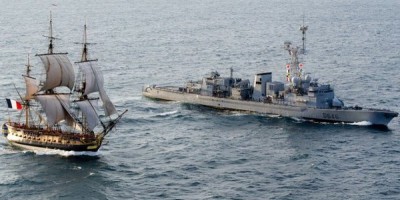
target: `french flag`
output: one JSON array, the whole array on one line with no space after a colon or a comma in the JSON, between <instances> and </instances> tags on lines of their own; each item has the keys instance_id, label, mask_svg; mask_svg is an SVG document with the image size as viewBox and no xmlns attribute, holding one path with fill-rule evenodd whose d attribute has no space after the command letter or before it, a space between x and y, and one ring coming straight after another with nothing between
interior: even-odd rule
<instances>
[{"instance_id":1,"label":"french flag","mask_svg":"<svg viewBox=\"0 0 400 200\"><path fill-rule=\"evenodd\" d=\"M20 110L22 110L22 104L20 102L6 98L7 104L9 109L10 108Z\"/></svg>"}]
</instances>

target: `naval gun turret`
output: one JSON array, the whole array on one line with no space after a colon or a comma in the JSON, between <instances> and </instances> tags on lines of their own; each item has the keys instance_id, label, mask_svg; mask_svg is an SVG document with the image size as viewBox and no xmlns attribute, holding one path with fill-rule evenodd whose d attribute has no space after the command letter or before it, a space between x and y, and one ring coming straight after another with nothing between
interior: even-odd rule
<instances>
[{"instance_id":1,"label":"naval gun turret","mask_svg":"<svg viewBox=\"0 0 400 200\"><path fill-rule=\"evenodd\" d=\"M195 82L191 82L193 81L187 83L186 88L182 88L181 91L187 91L188 93L199 94L205 96L217 97L222 98L229 98L239 100L245 100L249 99L252 92L252 88L249 80L243 80L240 78L233 78L233 70L234 69L230 68L230 77L221 77L217 71L211 72L208 76L204 77L201 81Z\"/></svg>"}]
</instances>

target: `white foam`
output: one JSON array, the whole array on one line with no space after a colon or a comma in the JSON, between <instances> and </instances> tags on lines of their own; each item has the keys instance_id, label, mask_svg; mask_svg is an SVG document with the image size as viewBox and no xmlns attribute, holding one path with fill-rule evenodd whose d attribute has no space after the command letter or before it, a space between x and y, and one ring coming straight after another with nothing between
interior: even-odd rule
<instances>
[{"instance_id":1,"label":"white foam","mask_svg":"<svg viewBox=\"0 0 400 200\"><path fill-rule=\"evenodd\" d=\"M368 121L363 121L359 122L349 123L349 125L364 126L368 126L372 125L372 123Z\"/></svg>"},{"instance_id":2,"label":"white foam","mask_svg":"<svg viewBox=\"0 0 400 200\"><path fill-rule=\"evenodd\" d=\"M289 117L292 119L297 122L305 122L306 120L302 118L294 117Z\"/></svg>"},{"instance_id":3,"label":"white foam","mask_svg":"<svg viewBox=\"0 0 400 200\"><path fill-rule=\"evenodd\" d=\"M273 118L282 118L282 116L280 115L271 114L267 114L268 117Z\"/></svg>"},{"instance_id":4,"label":"white foam","mask_svg":"<svg viewBox=\"0 0 400 200\"><path fill-rule=\"evenodd\" d=\"M132 96L134 97L126 98L125 100L129 99L134 100L140 100L144 97L140 96Z\"/></svg>"},{"instance_id":5,"label":"white foam","mask_svg":"<svg viewBox=\"0 0 400 200\"><path fill-rule=\"evenodd\" d=\"M249 115L249 112L241 111L227 111L222 113L224 114L222 115L226 114L228 116L244 116Z\"/></svg>"},{"instance_id":6,"label":"white foam","mask_svg":"<svg viewBox=\"0 0 400 200\"><path fill-rule=\"evenodd\" d=\"M53 149L36 149L28 152L32 152L38 155L59 155L64 157L77 156L98 156L101 154L98 152L94 152L76 151L68 151ZM28 151L23 151L26 152Z\"/></svg>"},{"instance_id":7,"label":"white foam","mask_svg":"<svg viewBox=\"0 0 400 200\"><path fill-rule=\"evenodd\" d=\"M166 116L175 114L179 112L180 111L176 110L174 111L166 112L155 115L157 116Z\"/></svg>"},{"instance_id":8,"label":"white foam","mask_svg":"<svg viewBox=\"0 0 400 200\"><path fill-rule=\"evenodd\" d=\"M19 152L20 151L18 151L11 149L2 148L1 150L0 148L0 155L4 155L15 154Z\"/></svg>"}]
</instances>

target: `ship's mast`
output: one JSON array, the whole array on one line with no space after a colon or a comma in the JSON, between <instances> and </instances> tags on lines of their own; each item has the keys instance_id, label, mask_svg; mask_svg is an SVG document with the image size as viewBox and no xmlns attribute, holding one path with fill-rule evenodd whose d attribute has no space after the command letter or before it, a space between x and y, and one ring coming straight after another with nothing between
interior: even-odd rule
<instances>
[{"instance_id":1,"label":"ship's mast","mask_svg":"<svg viewBox=\"0 0 400 200\"><path fill-rule=\"evenodd\" d=\"M53 54L54 45L53 44L53 40L59 39L54 37L53 36L53 26L52 17L52 13L50 10L49 30L49 35L47 36L43 36L46 37L49 39L48 52L48 54ZM46 90L46 93L52 93L55 91L52 89L48 89L50 90Z\"/></svg>"},{"instance_id":2,"label":"ship's mast","mask_svg":"<svg viewBox=\"0 0 400 200\"><path fill-rule=\"evenodd\" d=\"M49 54L53 54L53 39L56 39L54 38L53 37L52 16L51 10L50 12L50 20L49 33L49 37L48 35L49 41L48 52Z\"/></svg>"},{"instance_id":3,"label":"ship's mast","mask_svg":"<svg viewBox=\"0 0 400 200\"><path fill-rule=\"evenodd\" d=\"M87 42L87 24L85 19L85 21L83 35L83 42L81 43L76 43L78 44L82 44L83 46L82 50L81 61L79 62L86 62L91 61L88 58L88 45L91 44ZM84 93L86 85L86 80L84 80L84 76L82 74L82 88L80 88L81 94L81 99L86 99L88 98Z\"/></svg>"},{"instance_id":4,"label":"ship's mast","mask_svg":"<svg viewBox=\"0 0 400 200\"><path fill-rule=\"evenodd\" d=\"M305 26L304 23L304 14L303 17L303 23L300 27L299 29L302 33L302 46L301 53L305 54L306 49L305 45L306 37L306 31L308 30L308 26Z\"/></svg>"},{"instance_id":5,"label":"ship's mast","mask_svg":"<svg viewBox=\"0 0 400 200\"><path fill-rule=\"evenodd\" d=\"M83 35L83 41L82 43L78 43L76 44L81 44L83 45L81 58L80 62L86 62L93 61L97 61L97 59L93 60L89 60L88 49L88 45L93 44L87 42L87 23L85 19L85 21ZM81 94L80 95L79 99L82 100L89 100L90 98L86 95L84 94L86 86L86 82L85 77L82 73L81 81L82 85L77 91ZM82 114L81 119L82 117L82 123L83 127L86 127L88 122L87 123L87 119L83 113L80 114ZM86 133L90 133L92 131L90 131L85 128ZM101 120L100 121L104 128L104 125ZM94 106L92 105L91 105L92 107Z\"/></svg>"},{"instance_id":6,"label":"ship's mast","mask_svg":"<svg viewBox=\"0 0 400 200\"><path fill-rule=\"evenodd\" d=\"M78 44L82 44L83 46L82 50L81 61L79 62L96 61L97 61L97 59L93 59L91 60L87 57L89 57L88 49L88 45L96 44L94 43L88 43L87 40L87 24L85 20L84 29L83 38L83 42L81 43L75 43Z\"/></svg>"},{"instance_id":7,"label":"ship's mast","mask_svg":"<svg viewBox=\"0 0 400 200\"><path fill-rule=\"evenodd\" d=\"M88 54L87 43L88 45L87 40L87 28L86 21L84 27L83 43L83 47L81 61L82 62L88 61Z\"/></svg>"},{"instance_id":8,"label":"ship's mast","mask_svg":"<svg viewBox=\"0 0 400 200\"><path fill-rule=\"evenodd\" d=\"M49 29L49 35L47 36L43 36L46 37L49 39L48 52L48 54L53 54L54 45L53 44L53 40L59 39L54 37L53 36L53 26L52 17L52 13L50 10L50 14Z\"/></svg>"},{"instance_id":9,"label":"ship's mast","mask_svg":"<svg viewBox=\"0 0 400 200\"><path fill-rule=\"evenodd\" d=\"M30 107L29 102L29 101L27 98L25 101L25 121L26 127L29 127L29 109L30 111L29 105ZM28 53L28 60L26 66L25 64L26 68L26 76L29 77L30 77L30 73L32 65L30 65L30 56Z\"/></svg>"},{"instance_id":10,"label":"ship's mast","mask_svg":"<svg viewBox=\"0 0 400 200\"><path fill-rule=\"evenodd\" d=\"M25 65L26 67L26 76L28 76L29 78L30 74L30 73L32 65L30 65L30 56L28 53L27 64Z\"/></svg>"},{"instance_id":11,"label":"ship's mast","mask_svg":"<svg viewBox=\"0 0 400 200\"><path fill-rule=\"evenodd\" d=\"M82 52L81 61L77 63L88 62L97 61L97 59L89 59L88 56L88 45L94 44L96 43L88 43L87 40L87 29L86 20L85 22L84 29L83 42L81 43L83 46ZM110 122L110 124L104 124L102 120L99 120L101 125L102 125L103 129L102 135L98 137L102 139L103 137L108 134L108 132L112 130L116 123L122 116L123 114L127 112L127 110L124 112L115 119ZM96 110L90 102L91 98L84 94L86 85L86 81L84 76L82 74L81 82L82 80L82 87L77 90L80 94L80 98L79 96L80 101L84 100L88 100L90 105L92 106L93 110ZM82 114L82 122L83 127L87 127L87 120L83 113ZM93 132L89 130L85 129L88 133L93 133Z\"/></svg>"},{"instance_id":12,"label":"ship's mast","mask_svg":"<svg viewBox=\"0 0 400 200\"><path fill-rule=\"evenodd\" d=\"M79 62L87 62L88 60L88 51L87 44L88 46L87 39L87 30L86 19L85 21L83 35L83 42L81 43L83 46L82 50L81 61ZM79 91L80 91L80 97L79 97L81 100L88 99L87 95L84 95L85 90L86 86L86 81L84 78L83 73L81 78L82 82L82 86ZM83 126L84 127L87 127L87 120L85 116L82 111L81 115ZM83 129L89 133L91 131L87 131L86 129L87 128Z\"/></svg>"},{"instance_id":13,"label":"ship's mast","mask_svg":"<svg viewBox=\"0 0 400 200\"><path fill-rule=\"evenodd\" d=\"M291 42L287 41L284 44L284 49L288 51L291 58L290 63L287 63L286 67L287 69L287 82L291 82L292 81L292 77L299 77L302 75L302 71L303 63L302 65L299 61L298 55L299 51L298 47L295 46L293 47Z\"/></svg>"}]
</instances>

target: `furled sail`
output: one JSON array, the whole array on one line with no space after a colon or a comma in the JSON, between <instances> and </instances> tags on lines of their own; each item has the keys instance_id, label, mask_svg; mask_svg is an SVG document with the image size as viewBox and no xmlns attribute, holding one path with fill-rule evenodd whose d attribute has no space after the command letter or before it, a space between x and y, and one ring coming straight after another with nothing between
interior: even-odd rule
<instances>
[{"instance_id":1,"label":"furled sail","mask_svg":"<svg viewBox=\"0 0 400 200\"><path fill-rule=\"evenodd\" d=\"M83 113L86 119L87 127L91 132L99 123L99 118L96 112L97 107L97 99L95 100L88 100L78 101L76 102L79 107Z\"/></svg>"},{"instance_id":2,"label":"furled sail","mask_svg":"<svg viewBox=\"0 0 400 200\"><path fill-rule=\"evenodd\" d=\"M71 91L74 85L75 76L73 66L67 56L67 54L40 54L42 55L38 55L41 59L44 65L44 67L46 71L46 80L41 90L42 91L48 90L56 87L63 86L67 86Z\"/></svg>"},{"instance_id":3,"label":"furled sail","mask_svg":"<svg viewBox=\"0 0 400 200\"><path fill-rule=\"evenodd\" d=\"M33 98L33 94L35 94L39 89L36 79L32 77L26 76L24 76L25 81L26 85L26 89L25 100L29 100Z\"/></svg>"},{"instance_id":4,"label":"furled sail","mask_svg":"<svg viewBox=\"0 0 400 200\"><path fill-rule=\"evenodd\" d=\"M57 95L41 95L35 96L35 99L40 102L42 106L47 117L47 122L50 127L59 122L63 120L66 120L71 125L74 121L73 117L72 117L67 109L69 109L68 104L69 106L69 94L59 94Z\"/></svg>"},{"instance_id":5,"label":"furled sail","mask_svg":"<svg viewBox=\"0 0 400 200\"><path fill-rule=\"evenodd\" d=\"M95 61L89 61L85 62L79 62L77 63L84 75L85 87L84 95L87 95L95 92L99 92L100 97L103 103L103 107L105 111L105 115L108 116L112 115L117 113L115 107L109 98L104 89L104 79L102 74L100 70L99 71L97 67Z\"/></svg>"}]
</instances>

